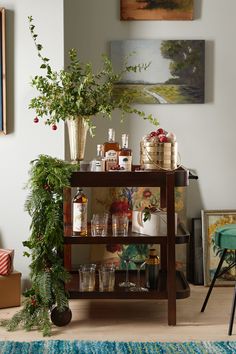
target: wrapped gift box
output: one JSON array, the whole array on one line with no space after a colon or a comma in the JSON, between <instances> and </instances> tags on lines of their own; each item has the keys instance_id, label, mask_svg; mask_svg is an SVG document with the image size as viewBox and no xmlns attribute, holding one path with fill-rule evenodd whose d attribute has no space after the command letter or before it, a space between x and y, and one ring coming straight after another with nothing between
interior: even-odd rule
<instances>
[{"instance_id":1,"label":"wrapped gift box","mask_svg":"<svg viewBox=\"0 0 236 354\"><path fill-rule=\"evenodd\" d=\"M132 213L132 231L138 233L147 235L152 236L157 236L166 235L167 233L167 213L163 211L158 211L154 213L150 213L150 219L149 219L144 222L143 219L144 215L142 211L135 211L135 209ZM175 213L175 233L177 233L177 213Z\"/></svg>"},{"instance_id":2,"label":"wrapped gift box","mask_svg":"<svg viewBox=\"0 0 236 354\"><path fill-rule=\"evenodd\" d=\"M13 270L13 264L14 254L14 250L4 249L0 249L0 275L6 275L10 274Z\"/></svg>"},{"instance_id":3,"label":"wrapped gift box","mask_svg":"<svg viewBox=\"0 0 236 354\"><path fill-rule=\"evenodd\" d=\"M21 273L17 272L18 271L14 271L10 274L5 276L0 275L0 308L5 308L9 307L20 306L21 302Z\"/></svg>"}]
</instances>

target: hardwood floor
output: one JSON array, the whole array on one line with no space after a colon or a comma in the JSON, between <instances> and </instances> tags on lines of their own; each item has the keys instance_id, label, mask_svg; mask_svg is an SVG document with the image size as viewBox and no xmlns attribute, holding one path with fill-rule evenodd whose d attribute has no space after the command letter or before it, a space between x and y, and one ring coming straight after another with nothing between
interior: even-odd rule
<instances>
[{"instance_id":1,"label":"hardwood floor","mask_svg":"<svg viewBox=\"0 0 236 354\"><path fill-rule=\"evenodd\" d=\"M137 341L192 341L209 340L213 341L218 340L236 340L236 322L233 331L232 337L227 335L229 319L234 288L232 287L218 287L214 289L204 314L199 312L208 288L200 286L191 286L191 296L186 299L177 301L177 326L167 326L167 305L166 300L126 301L128 300L70 300L70 307L73 314L72 321L67 327L54 327L52 336L48 338L43 338L40 332L35 331L27 332L20 330L13 332L7 332L4 328L0 327L0 340L12 340L27 341L47 339L58 339L71 340L75 339L96 340ZM8 318L20 308L0 309L0 318Z\"/></svg>"}]
</instances>

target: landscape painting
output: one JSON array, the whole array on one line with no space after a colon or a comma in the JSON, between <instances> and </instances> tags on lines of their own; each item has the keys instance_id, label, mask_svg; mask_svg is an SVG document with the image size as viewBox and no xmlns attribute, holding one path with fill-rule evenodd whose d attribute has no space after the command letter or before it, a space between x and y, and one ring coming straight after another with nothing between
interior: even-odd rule
<instances>
[{"instance_id":1,"label":"landscape painting","mask_svg":"<svg viewBox=\"0 0 236 354\"><path fill-rule=\"evenodd\" d=\"M123 20L193 20L193 0L120 0L120 19Z\"/></svg>"},{"instance_id":2,"label":"landscape painting","mask_svg":"<svg viewBox=\"0 0 236 354\"><path fill-rule=\"evenodd\" d=\"M131 99L132 103L145 104L181 104L204 103L205 49L205 40L160 40L156 39L152 40L125 40L111 41L110 46L110 53L113 66L116 72L120 72L125 65L150 64L146 70L125 73L117 84L114 91L114 95L118 95L125 92Z\"/></svg>"}]
</instances>

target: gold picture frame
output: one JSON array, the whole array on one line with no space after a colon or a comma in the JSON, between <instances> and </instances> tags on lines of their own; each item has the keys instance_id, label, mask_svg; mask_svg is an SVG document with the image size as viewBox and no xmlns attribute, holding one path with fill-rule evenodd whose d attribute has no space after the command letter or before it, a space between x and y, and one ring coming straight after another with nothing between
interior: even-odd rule
<instances>
[{"instance_id":1,"label":"gold picture frame","mask_svg":"<svg viewBox=\"0 0 236 354\"><path fill-rule=\"evenodd\" d=\"M6 29L5 31L6 25L6 11L4 8L0 8L0 103L1 101L0 108L0 134L3 135L7 134L6 110Z\"/></svg>"},{"instance_id":2,"label":"gold picture frame","mask_svg":"<svg viewBox=\"0 0 236 354\"><path fill-rule=\"evenodd\" d=\"M214 243L214 238L213 238L216 228L224 225L236 223L236 210L201 210L202 228L203 252L204 283L205 286L209 286L216 270L222 252ZM215 285L222 286L230 286L235 285L235 268L233 268L227 272L221 277L217 278ZM226 258L229 259L233 252L233 258L234 256L234 251L229 251ZM228 262L224 261L222 267L226 267Z\"/></svg>"}]
</instances>

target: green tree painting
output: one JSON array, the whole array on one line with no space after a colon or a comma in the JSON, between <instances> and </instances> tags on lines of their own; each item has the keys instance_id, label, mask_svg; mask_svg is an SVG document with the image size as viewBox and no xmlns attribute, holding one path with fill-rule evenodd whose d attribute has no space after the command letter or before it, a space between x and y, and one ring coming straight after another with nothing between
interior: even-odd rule
<instances>
[{"instance_id":1,"label":"green tree painting","mask_svg":"<svg viewBox=\"0 0 236 354\"><path fill-rule=\"evenodd\" d=\"M163 104L204 103L204 96L205 56L205 40L169 40L147 39L145 40L135 40L111 41L111 58L115 68L119 70L123 61L130 53L134 52L141 62L149 62L150 64L146 71L134 76L132 72L123 76L123 80L117 83L115 94L125 91L127 95L132 98L134 103L143 104ZM135 65L135 59L129 56L130 65Z\"/></svg>"}]
</instances>

